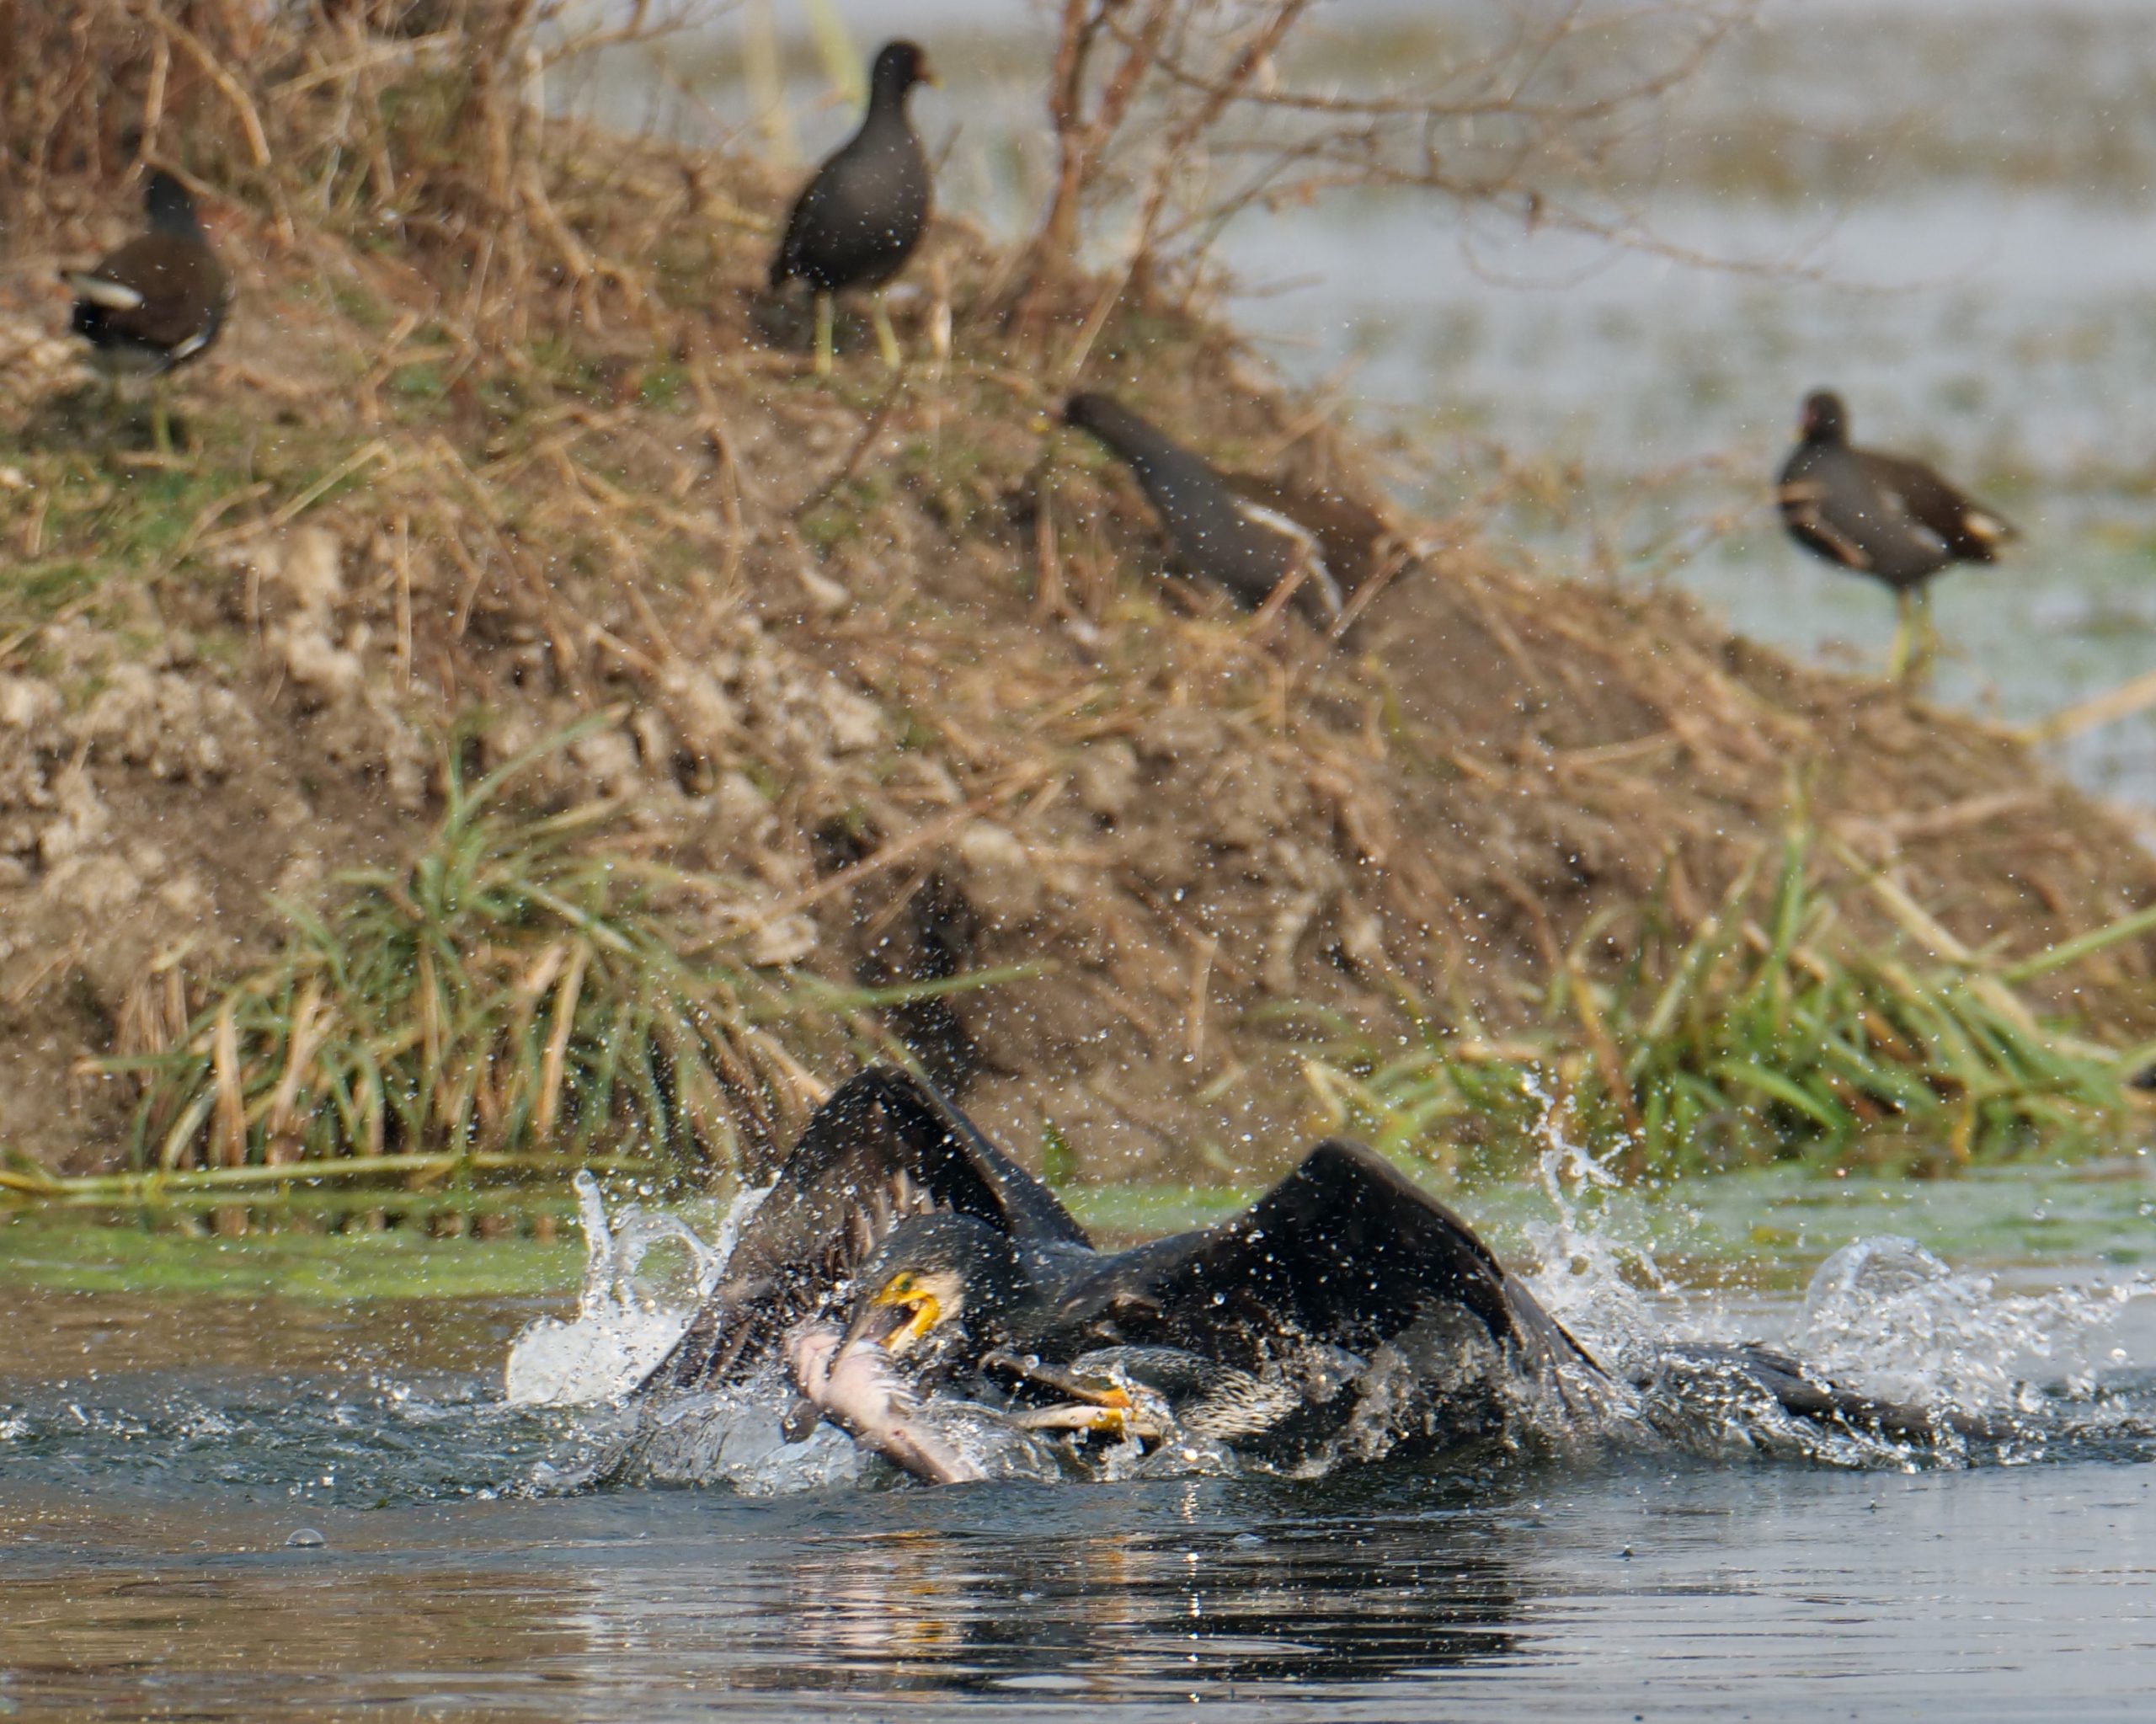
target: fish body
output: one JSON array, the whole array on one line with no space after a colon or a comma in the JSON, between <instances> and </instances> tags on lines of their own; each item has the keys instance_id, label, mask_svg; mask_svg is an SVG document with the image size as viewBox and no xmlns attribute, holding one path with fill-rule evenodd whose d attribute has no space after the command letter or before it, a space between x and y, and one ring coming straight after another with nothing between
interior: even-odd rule
<instances>
[{"instance_id":1,"label":"fish body","mask_svg":"<svg viewBox=\"0 0 2156 1724\"><path fill-rule=\"evenodd\" d=\"M990 1476L979 1462L959 1449L923 1410L923 1404L887 1350L878 1342L858 1338L849 1342L836 1324L811 1323L798 1326L787 1338L787 1366L802 1396L857 1441L918 1477L938 1484L979 1481Z\"/></svg>"}]
</instances>

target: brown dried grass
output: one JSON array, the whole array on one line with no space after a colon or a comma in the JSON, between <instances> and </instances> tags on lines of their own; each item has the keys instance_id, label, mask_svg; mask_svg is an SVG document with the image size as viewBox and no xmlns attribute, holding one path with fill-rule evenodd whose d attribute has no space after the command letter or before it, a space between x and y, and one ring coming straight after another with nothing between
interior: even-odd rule
<instances>
[{"instance_id":1,"label":"brown dried grass","mask_svg":"<svg viewBox=\"0 0 2156 1724\"><path fill-rule=\"evenodd\" d=\"M205 828L265 786L319 783L342 862L392 854L429 793L396 789L395 739L491 714L490 758L597 712L612 742L550 763L547 798L631 799L643 851L708 881L701 910L713 933L793 946L831 975L910 974L931 933L972 965L1030 964L1037 976L958 1003L983 1111L1022 1145L1048 1134L1079 1147L1093 1177L1267 1162L1308 1122L1298 1055L1267 1009L1316 1004L1355 1018L1378 1043L1430 1018L1500 1029L1529 1013L1567 954L1590 974L1684 942L1799 807L1972 947L2041 951L2156 899L2156 873L2118 824L2045 774L2011 737L1884 687L1803 670L1727 636L1669 595L1557 584L1484 546L1475 518L1396 521L1422 562L1371 604L1353 651L1333 651L1289 618L1256 622L1151 579L1161 550L1134 491L1095 451L1036 429L1054 389L1001 328L1009 262L958 223L933 233L900 328L917 355L948 324L952 350L890 380L863 358L820 387L786 331L769 338L759 278L786 187L760 167L542 123L512 87L535 8L472 3L455 61L354 45L358 13L92 3L71 35L21 0L0 0L0 24L30 29L39 74L10 88L1 142L21 168L25 270L84 240L83 209L112 210L130 123L205 183L245 296L230 339L186 386L200 424L188 531L138 558L103 515L1 499L0 536L102 571L68 614L0 617L0 672L109 652L152 601L163 627L224 640L267 738L245 773L196 786ZM1255 371L1225 331L1097 282L1050 282L1042 315L1086 343L1086 374L1234 464L1376 499L1374 458ZM189 926L148 900L86 958L72 948L80 910L35 880L20 895L29 961L120 1007L180 1019L170 967L154 969ZM332 536L342 584L322 626L362 667L366 745L324 740L336 702L296 680L278 548L308 530ZM2043 985L2122 1042L2148 1036L2156 951L2143 940L2115 946ZM56 726L125 829L161 805L115 745ZM221 887L190 977L212 975L262 923L256 874ZM79 461L39 398L22 408L35 464ZM220 468L271 426L293 454ZM321 424L322 400L350 402L350 424Z\"/></svg>"}]
</instances>

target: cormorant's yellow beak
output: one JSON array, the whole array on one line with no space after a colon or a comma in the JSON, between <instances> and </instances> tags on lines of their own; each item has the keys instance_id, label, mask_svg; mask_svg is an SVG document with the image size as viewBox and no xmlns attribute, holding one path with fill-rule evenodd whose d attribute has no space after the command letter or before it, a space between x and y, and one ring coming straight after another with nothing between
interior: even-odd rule
<instances>
[{"instance_id":1,"label":"cormorant's yellow beak","mask_svg":"<svg viewBox=\"0 0 2156 1724\"><path fill-rule=\"evenodd\" d=\"M924 55L917 63L917 74L919 80L932 88L941 88L940 79Z\"/></svg>"},{"instance_id":2,"label":"cormorant's yellow beak","mask_svg":"<svg viewBox=\"0 0 2156 1724\"><path fill-rule=\"evenodd\" d=\"M859 1339L872 1339L895 1357L903 1353L935 1328L942 1317L942 1302L910 1273L901 1273L874 1293L854 1321L845 1340L846 1346Z\"/></svg>"}]
</instances>

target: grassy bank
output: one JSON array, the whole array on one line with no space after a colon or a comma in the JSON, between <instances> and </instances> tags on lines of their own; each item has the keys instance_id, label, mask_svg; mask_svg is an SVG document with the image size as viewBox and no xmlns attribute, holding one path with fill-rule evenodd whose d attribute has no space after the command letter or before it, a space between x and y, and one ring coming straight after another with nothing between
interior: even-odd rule
<instances>
[{"instance_id":1,"label":"grassy bank","mask_svg":"<svg viewBox=\"0 0 2156 1724\"><path fill-rule=\"evenodd\" d=\"M1538 1022L1508 1039L1470 1033L1419 1013L1412 1050L1390 1058L1354 1025L1336 1022L1309 1075L1344 1125L1397 1152L1455 1163L1465 1144L1502 1162L1538 1118L1551 1114L1621 1172L1667 1177L1793 1158L1829 1169L1862 1166L1931 1172L2022 1155L2099 1152L2137 1134L2138 1086L2156 1046L2118 1049L2091 1041L2072 1019L2040 1017L2016 989L2149 931L2156 913L2143 911L2014 963L1970 951L1881 875L1846 854L1842 883L1822 888L1813 864L1814 833L1796 828L1784 839L1764 916L1750 918L1757 864L1733 878L1716 912L1676 941L1661 902L1649 902L1624 968L1598 978L1583 961L1583 948L1604 931L1590 922L1541 994ZM1882 947L1850 936L1848 899L1855 886L1881 903L1903 937Z\"/></svg>"},{"instance_id":2,"label":"grassy bank","mask_svg":"<svg viewBox=\"0 0 2156 1724\"><path fill-rule=\"evenodd\" d=\"M1257 369L1229 329L1138 283L1058 276L1013 320L1019 265L960 223L936 229L897 314L910 364L892 376L850 322L835 381L812 376L800 318L760 286L787 184L755 160L689 154L547 120L485 83L515 45L382 61L365 150L332 147L339 110L292 61L240 67L270 150L259 160L227 89L197 82L179 142L242 293L228 338L174 392L185 452L163 458L86 385L55 275L133 227L114 162L35 153L0 290L0 1135L18 1198L130 1169L206 1198L336 1170L404 1187L547 1177L590 1156L693 1182L766 1160L829 1082L871 1049L922 1058L1018 1153L1075 1183L1262 1178L1312 1129L1345 1119L1435 1166L1519 1164L1524 1079L1560 1091L1620 1163L1643 1172L1774 1158L1953 1163L2137 1132L2134 1050L2156 1034L2155 871L2124 830L1998 731L1883 686L1806 671L1726 635L1677 601L1520 568L1458 521L1400 519L1374 455ZM1345 650L1162 582L1161 542L1126 477L1042 416L1072 382L1113 389L1228 464L1366 498L1423 554Z\"/></svg>"}]
</instances>

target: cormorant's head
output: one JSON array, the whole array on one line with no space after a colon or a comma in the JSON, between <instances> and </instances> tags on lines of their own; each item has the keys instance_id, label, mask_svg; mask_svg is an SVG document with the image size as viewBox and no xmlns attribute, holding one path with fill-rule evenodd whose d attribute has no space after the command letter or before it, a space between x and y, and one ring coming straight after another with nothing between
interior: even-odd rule
<instances>
[{"instance_id":1,"label":"cormorant's head","mask_svg":"<svg viewBox=\"0 0 2156 1724\"><path fill-rule=\"evenodd\" d=\"M945 1340L969 1325L977 1337L983 1325L1017 1305L1026 1293L1028 1279L1008 1235L973 1216L946 1213L909 1219L896 1226L860 1270L858 1297L844 1344L866 1338L900 1356L927 1342Z\"/></svg>"},{"instance_id":2,"label":"cormorant's head","mask_svg":"<svg viewBox=\"0 0 2156 1724\"><path fill-rule=\"evenodd\" d=\"M1817 390L1808 395L1803 404L1800 424L1801 436L1808 442L1838 443L1846 440L1846 414L1840 397L1830 390Z\"/></svg>"},{"instance_id":3,"label":"cormorant's head","mask_svg":"<svg viewBox=\"0 0 2156 1724\"><path fill-rule=\"evenodd\" d=\"M878 52L872 67L871 85L874 96L882 99L903 99L916 84L926 83L932 86L937 82L926 52L912 41L900 39L887 43Z\"/></svg>"}]
</instances>

